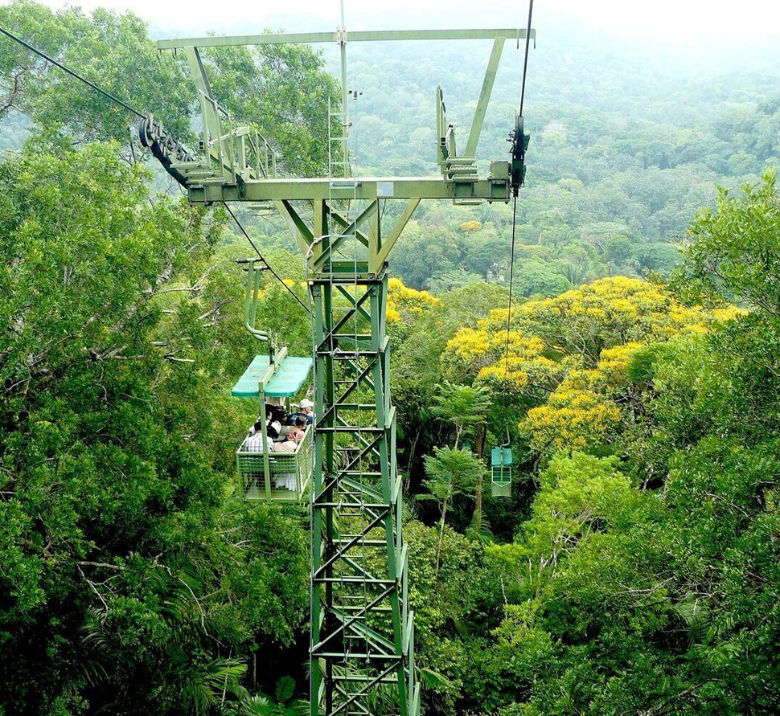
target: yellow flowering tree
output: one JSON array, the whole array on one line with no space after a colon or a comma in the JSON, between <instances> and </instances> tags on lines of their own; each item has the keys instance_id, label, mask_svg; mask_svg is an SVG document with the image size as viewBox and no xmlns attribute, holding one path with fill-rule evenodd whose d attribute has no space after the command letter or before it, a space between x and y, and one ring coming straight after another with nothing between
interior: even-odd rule
<instances>
[{"instance_id":1,"label":"yellow flowering tree","mask_svg":"<svg viewBox=\"0 0 780 716\"><path fill-rule=\"evenodd\" d=\"M668 340L676 336L706 332L712 324L734 315L735 309L709 311L700 307L687 307L677 302L663 286L638 279L616 276L602 279L551 298L528 301L513 311L511 325L524 334L541 338L549 350L564 354L577 354L593 367L597 364L602 350L632 342L651 342ZM486 319L482 327L489 332L496 332L506 329L506 310L496 310Z\"/></svg>"},{"instance_id":2,"label":"yellow flowering tree","mask_svg":"<svg viewBox=\"0 0 780 716\"><path fill-rule=\"evenodd\" d=\"M460 224L459 228L463 231L468 233L474 232L481 231L483 227L482 223L478 221L474 220L470 220Z\"/></svg>"},{"instance_id":3,"label":"yellow flowering tree","mask_svg":"<svg viewBox=\"0 0 780 716\"><path fill-rule=\"evenodd\" d=\"M551 394L545 404L529 410L520 427L528 436L530 446L538 453L555 452L562 449L581 449L606 442L615 433L621 422L621 409L608 397L591 390L568 389L561 386Z\"/></svg>"},{"instance_id":4,"label":"yellow flowering tree","mask_svg":"<svg viewBox=\"0 0 780 716\"><path fill-rule=\"evenodd\" d=\"M528 301L513 309L507 337L507 309L494 310L474 328L463 328L450 340L442 359L443 371L449 378L484 385L511 404L521 397L527 409L519 425L533 451L548 454L560 449L580 449L609 443L618 433L623 422L633 418L634 398L626 370L633 355L645 345L678 337L705 333L714 325L738 316L740 311L732 307L710 310L681 304L662 286L637 279L611 276L551 298Z\"/></svg>"},{"instance_id":5,"label":"yellow flowering tree","mask_svg":"<svg viewBox=\"0 0 780 716\"><path fill-rule=\"evenodd\" d=\"M460 330L448 343L443 359L445 374L452 379L471 380L490 388L495 393L504 392L510 395L517 394L533 397L543 396L552 391L563 375L567 367L567 361L553 359L545 353L546 349L543 341L536 336L524 336L520 331L510 331L508 338L506 333L493 333L481 328L475 329L468 328Z\"/></svg>"},{"instance_id":6,"label":"yellow flowering tree","mask_svg":"<svg viewBox=\"0 0 780 716\"><path fill-rule=\"evenodd\" d=\"M390 324L402 322L409 323L428 309L440 306L441 301L426 291L415 290L404 285L400 279L390 277L388 284L387 320Z\"/></svg>"}]
</instances>

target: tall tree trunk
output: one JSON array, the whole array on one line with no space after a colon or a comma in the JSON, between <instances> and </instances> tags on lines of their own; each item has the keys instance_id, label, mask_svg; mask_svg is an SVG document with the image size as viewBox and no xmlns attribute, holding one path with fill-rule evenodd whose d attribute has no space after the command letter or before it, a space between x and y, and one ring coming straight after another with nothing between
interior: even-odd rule
<instances>
[{"instance_id":1,"label":"tall tree trunk","mask_svg":"<svg viewBox=\"0 0 780 716\"><path fill-rule=\"evenodd\" d=\"M436 556L435 571L435 580L439 579L438 578L443 541L443 536L448 504L451 494L451 482L447 495L443 503L440 524L439 536Z\"/></svg>"},{"instance_id":2,"label":"tall tree trunk","mask_svg":"<svg viewBox=\"0 0 780 716\"><path fill-rule=\"evenodd\" d=\"M481 529L483 508L483 481L484 473L480 472L477 482L475 493L475 504L473 520L474 526L478 533ZM477 457L482 462L484 451L485 431L485 427L484 423L479 423L477 427L476 444Z\"/></svg>"}]
</instances>

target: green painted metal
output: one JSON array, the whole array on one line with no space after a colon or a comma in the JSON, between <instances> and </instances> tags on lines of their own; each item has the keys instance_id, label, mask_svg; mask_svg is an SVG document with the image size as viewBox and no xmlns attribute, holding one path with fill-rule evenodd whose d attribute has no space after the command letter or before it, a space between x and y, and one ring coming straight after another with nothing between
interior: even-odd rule
<instances>
[{"instance_id":1,"label":"green painted metal","mask_svg":"<svg viewBox=\"0 0 780 716\"><path fill-rule=\"evenodd\" d=\"M491 466L510 466L513 464L512 459L512 453L511 448L505 447L496 447L491 450Z\"/></svg>"},{"instance_id":2,"label":"green painted metal","mask_svg":"<svg viewBox=\"0 0 780 716\"><path fill-rule=\"evenodd\" d=\"M465 151L465 157L475 157L479 138L483 126L484 120L504 45L505 38L495 38L493 47L480 93Z\"/></svg>"},{"instance_id":3,"label":"green painted metal","mask_svg":"<svg viewBox=\"0 0 780 716\"><path fill-rule=\"evenodd\" d=\"M492 161L488 177L479 177L475 155L497 69L506 39L525 40L527 31L517 29L488 30L346 31L342 12L341 26L335 32L206 37L157 42L160 49L191 48L186 52L198 84L204 114L204 160L190 161L190 156L172 167L194 204L222 201L273 202L306 257L313 305L316 429L313 432L314 473L311 487L312 571L310 716L382 715L419 716L420 692L414 665L414 622L408 599L407 551L402 534L402 482L396 464L396 418L389 391L390 353L385 327L387 305L387 257L422 199L450 199L457 203L508 202L521 167L515 161ZM436 88L437 158L442 174L436 177L354 177L349 152L347 43L363 41L380 42L390 40L495 40L463 156L458 156L454 126L448 123L441 88ZM268 171L268 147L265 162L255 158L252 164L243 151L243 130L233 128L230 116L214 100L197 53L199 48L293 43L338 43L341 61L342 108L329 112L328 177L281 179ZM301 501L304 488L304 474L294 472L290 459L265 450L263 454L236 454L243 492L249 499ZM266 395L273 395L274 376L287 361L266 364L261 358L246 382L255 381L262 408ZM511 490L511 451L501 452L493 469L493 495ZM406 202L402 212L389 228L381 225L386 201ZM277 483L275 475L301 475L292 491ZM251 392L254 386L235 387L237 393ZM248 279L248 289L256 297L254 279ZM247 325L255 328L251 304Z\"/></svg>"},{"instance_id":4,"label":"green painted metal","mask_svg":"<svg viewBox=\"0 0 780 716\"><path fill-rule=\"evenodd\" d=\"M290 503L306 503L310 497L310 483L313 471L314 453L314 431L310 426L294 453L270 452L258 452L245 449L245 442L240 446L236 454L237 471L242 498L252 501Z\"/></svg>"},{"instance_id":5,"label":"green painted metal","mask_svg":"<svg viewBox=\"0 0 780 716\"><path fill-rule=\"evenodd\" d=\"M264 441L261 452L247 448L245 439L236 454L238 478L242 496L246 499L272 502L306 502L309 498L309 489L313 466L313 429L307 429L304 439L293 452L275 452L270 441ZM258 400L258 415L264 417L266 413L266 397L289 398L299 392L311 371L313 360L307 357L288 357L286 347L277 352L275 362L267 355L257 355L231 391L232 396L239 398L253 398Z\"/></svg>"},{"instance_id":6,"label":"green painted metal","mask_svg":"<svg viewBox=\"0 0 780 716\"><path fill-rule=\"evenodd\" d=\"M348 142L351 126L349 119L349 89L347 79L347 58L346 54L347 38L347 32L345 24L344 7L344 0L340 1L340 12L341 24L336 33L336 41L339 46L341 81L341 111L334 115L329 105L329 114L331 119L335 116L339 118L341 128L335 139L330 135L331 127L329 123L329 170L333 165L332 149L335 143L339 150L336 160L344 170L338 174L344 177L350 177L352 173L349 156L349 146ZM331 170L328 175L334 176Z\"/></svg>"},{"instance_id":7,"label":"green painted metal","mask_svg":"<svg viewBox=\"0 0 780 716\"><path fill-rule=\"evenodd\" d=\"M211 36L195 38L170 39L157 41L157 49L175 49L191 47L201 48L279 44L297 44L338 43L340 35L338 30L334 32L294 33L270 33L255 35L227 36ZM526 29L460 29L456 30L424 30L350 31L346 37L349 42L371 41L436 40L476 40L501 38L525 40L526 36ZM533 29L530 36L535 41L537 32Z\"/></svg>"},{"instance_id":8,"label":"green painted metal","mask_svg":"<svg viewBox=\"0 0 780 716\"><path fill-rule=\"evenodd\" d=\"M290 201L322 201L330 198L348 200L355 192L359 200L390 199L477 199L507 203L509 198L509 176L478 179L470 183L458 184L436 177L361 177L355 180L356 192L350 187L335 187L331 193L328 178L300 179L278 179L247 181L236 185L224 183L221 179L214 181L205 180L188 184L189 199L194 203L232 201L245 201L256 202L285 200Z\"/></svg>"},{"instance_id":9,"label":"green painted metal","mask_svg":"<svg viewBox=\"0 0 780 716\"><path fill-rule=\"evenodd\" d=\"M491 450L491 493L493 497L511 497L512 468L512 452L510 447L496 447Z\"/></svg>"},{"instance_id":10,"label":"green painted metal","mask_svg":"<svg viewBox=\"0 0 780 716\"><path fill-rule=\"evenodd\" d=\"M305 357L287 357L280 362L279 366L265 382L265 386L262 390L266 397L288 398L296 395L302 388L313 366L313 358ZM239 398L259 398L263 380L270 367L270 357L266 355L257 355L231 390L231 396Z\"/></svg>"},{"instance_id":11,"label":"green painted metal","mask_svg":"<svg viewBox=\"0 0 780 716\"><path fill-rule=\"evenodd\" d=\"M371 278L360 276L354 269L350 272L323 271L316 275L311 286L315 307L316 385L316 452L312 509L312 627L311 715L374 714L377 686L382 683L390 702L387 713L415 716L419 713L419 688L415 679L413 655L413 615L408 605L407 555L402 536L402 487L396 464L395 410L391 405L389 389L390 354L385 329L387 301L387 272Z\"/></svg>"},{"instance_id":12,"label":"green painted metal","mask_svg":"<svg viewBox=\"0 0 780 716\"><path fill-rule=\"evenodd\" d=\"M269 350L269 364L275 363L276 345L269 331L257 329L256 324L262 273L265 269L265 262L260 259L248 259L240 263L247 264L244 307L244 326L253 337L268 344Z\"/></svg>"},{"instance_id":13,"label":"green painted metal","mask_svg":"<svg viewBox=\"0 0 780 716\"><path fill-rule=\"evenodd\" d=\"M256 328L258 305L262 273L268 266L262 259L246 259L238 262L247 266L244 308L244 323L247 330L256 338L267 343L269 347L269 355L256 355L230 393L236 398L253 398L258 400L258 414L264 421L266 412L266 398L290 398L300 391L312 368L313 360L308 357L287 357L287 347L277 350L271 333ZM312 430L308 429L306 435L293 452L275 452L269 439L264 440L261 452L247 448L246 438L236 453L237 471L242 496L249 500L284 502L306 502L309 496L309 487L313 466L312 462L313 446ZM290 445L285 443L284 448L289 449Z\"/></svg>"},{"instance_id":14,"label":"green painted metal","mask_svg":"<svg viewBox=\"0 0 780 716\"><path fill-rule=\"evenodd\" d=\"M387 276L384 264L369 272L371 263L388 244L382 244L377 201L359 201L359 182L337 178L338 167L331 161L327 199L316 205L312 233L317 233L308 252L314 320L316 430L312 509L312 567L310 716L330 716L381 713L415 716L419 715L419 691L414 668L413 615L408 605L407 554L402 535L402 484L397 471L395 411L391 404L389 386L390 356L386 332ZM346 123L344 114L333 112L336 126ZM364 234L359 227L369 222L370 226ZM382 693L387 703L376 703Z\"/></svg>"}]
</instances>

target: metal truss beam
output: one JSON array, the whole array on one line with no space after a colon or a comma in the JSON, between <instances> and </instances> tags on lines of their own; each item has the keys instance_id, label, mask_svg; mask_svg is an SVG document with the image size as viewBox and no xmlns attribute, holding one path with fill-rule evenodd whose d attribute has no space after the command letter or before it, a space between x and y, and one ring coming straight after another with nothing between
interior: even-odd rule
<instances>
[{"instance_id":1,"label":"metal truss beam","mask_svg":"<svg viewBox=\"0 0 780 716\"><path fill-rule=\"evenodd\" d=\"M421 178L395 177L370 177L354 179L355 186L336 186L327 178L283 179L267 179L243 181L234 185L225 184L222 180L188 184L190 202L196 203L229 201L274 202L284 200L290 201L361 200L373 201L377 199L436 199L479 200L508 202L510 197L509 176L464 181L443 181L441 177Z\"/></svg>"},{"instance_id":2,"label":"metal truss beam","mask_svg":"<svg viewBox=\"0 0 780 716\"><path fill-rule=\"evenodd\" d=\"M161 40L157 41L157 49L177 49L191 47L202 48L286 44L341 43L345 37L337 31L330 32L298 33L269 33L254 35L226 36L215 36ZM349 32L346 36L347 42L417 40L474 40L502 38L524 40L526 36L526 29L455 29L457 30L355 31ZM531 30L531 39L536 40L536 30Z\"/></svg>"},{"instance_id":3,"label":"metal truss beam","mask_svg":"<svg viewBox=\"0 0 780 716\"><path fill-rule=\"evenodd\" d=\"M493 47L486 71L471 128L467 142L464 157L475 157L478 143L492 90L505 41L505 38L495 38Z\"/></svg>"}]
</instances>

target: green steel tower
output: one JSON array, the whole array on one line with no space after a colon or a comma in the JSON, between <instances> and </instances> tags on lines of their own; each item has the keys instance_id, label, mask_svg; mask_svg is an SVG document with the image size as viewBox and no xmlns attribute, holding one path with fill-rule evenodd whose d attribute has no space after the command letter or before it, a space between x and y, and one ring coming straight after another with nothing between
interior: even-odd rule
<instances>
[{"instance_id":1,"label":"green steel tower","mask_svg":"<svg viewBox=\"0 0 780 716\"><path fill-rule=\"evenodd\" d=\"M313 312L316 417L315 464L311 496L311 716L418 715L420 694L414 667L414 623L408 597L408 560L402 532L402 485L396 466L396 417L390 394L390 351L385 329L388 283L387 262L391 250L422 199L449 199L457 203L508 202L522 184L527 140L520 116L511 136L512 150L509 159L491 162L488 175L480 177L476 163L477 144L505 41L535 37L532 30L347 31L343 24L334 32L197 38L159 41L159 49L177 49L185 52L200 97L204 122L198 157L181 148L149 114L142 123L141 138L170 173L187 189L191 203L272 202L288 225L307 261ZM454 127L447 122L441 87L435 90L437 141L435 151L442 175L430 177L355 177L350 161L346 46L350 42L464 40L489 40L494 42L464 153L457 152ZM336 43L341 55L342 104L330 117L329 176L317 178L278 178L273 151L260 135L236 126L212 93L199 53L202 48L285 43ZM403 202L400 214L386 227L382 219L385 202Z\"/></svg>"}]
</instances>

